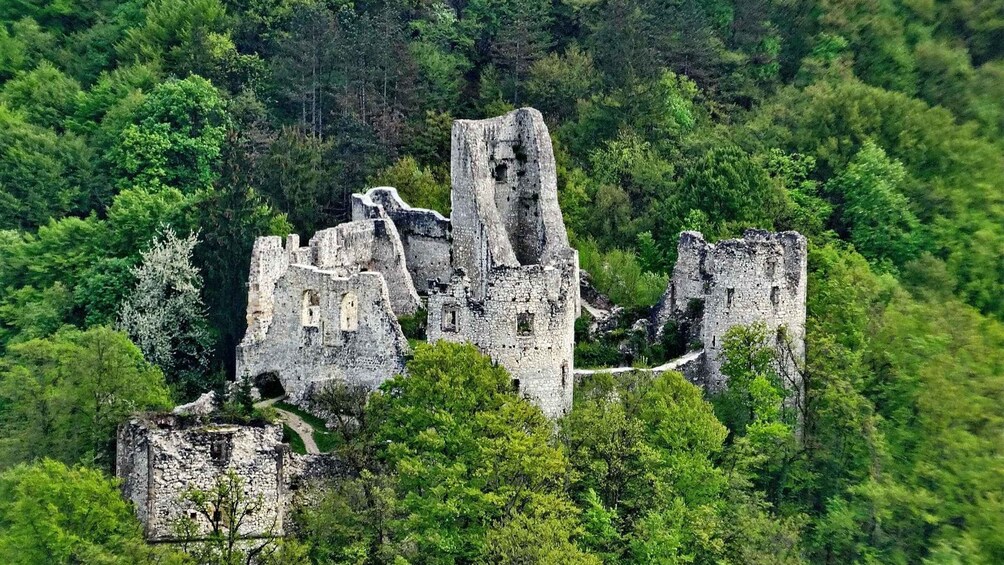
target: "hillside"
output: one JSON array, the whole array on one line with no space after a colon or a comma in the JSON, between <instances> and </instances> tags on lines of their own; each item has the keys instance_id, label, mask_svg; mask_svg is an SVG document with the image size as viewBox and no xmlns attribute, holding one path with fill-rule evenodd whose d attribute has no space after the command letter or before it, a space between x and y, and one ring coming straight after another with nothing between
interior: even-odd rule
<instances>
[{"instance_id":1,"label":"hillside","mask_svg":"<svg viewBox=\"0 0 1004 565\"><path fill-rule=\"evenodd\" d=\"M412 381L396 378L331 441L358 471L297 516L298 533L275 548L275 562L892 563L1001 563L1004 559L1004 6L1003 0L708 0L477 0L450 3L298 0L17 0L0 3L0 550L18 563L186 562L181 552L143 544L139 526L112 483L115 430L131 413L186 403L235 379L235 350L246 329L249 260L256 236L312 233L350 219L350 194L392 185L409 204L450 214L450 128L455 119L486 119L526 105L540 109L554 142L560 204L571 242L597 290L624 309L628 325L660 299L675 262L680 231L700 231L709 242L738 237L748 228L798 231L809 238L805 394L797 415L785 410L749 327L730 345L732 394L705 395L675 374L593 378L577 389L574 409L555 426L505 387L506 376L468 347L418 347L408 366ZM596 341L576 347L577 366L655 365L667 351L639 350L627 358L613 343ZM252 417L239 398L222 408L235 419ZM81 500L93 501L103 512L83 512Z\"/></svg>"}]
</instances>

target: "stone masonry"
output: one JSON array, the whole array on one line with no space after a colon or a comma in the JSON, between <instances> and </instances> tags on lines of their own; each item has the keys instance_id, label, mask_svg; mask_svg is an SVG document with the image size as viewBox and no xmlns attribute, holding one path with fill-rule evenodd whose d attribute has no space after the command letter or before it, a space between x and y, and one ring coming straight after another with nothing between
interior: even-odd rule
<instances>
[{"instance_id":1,"label":"stone masonry","mask_svg":"<svg viewBox=\"0 0 1004 565\"><path fill-rule=\"evenodd\" d=\"M540 113L527 107L493 119L474 121L458 120L453 125L451 172L453 278L433 290L428 298L428 341L442 340L471 342L510 372L518 389L536 402L549 417L558 417L572 407L574 323L579 313L578 254L569 244L558 203L554 159L549 135Z\"/></svg>"},{"instance_id":2,"label":"stone masonry","mask_svg":"<svg viewBox=\"0 0 1004 565\"><path fill-rule=\"evenodd\" d=\"M661 330L669 320L686 320L699 315L694 333L704 347L704 369L699 383L711 391L719 390L727 384L721 372L723 337L726 331L733 326L763 322L773 343L779 350L779 369L799 394L802 386L800 374L796 366L805 361L805 318L807 266L807 245L805 237L795 232L770 233L762 230L747 230L742 238L709 244L699 232L682 232L678 246L678 258L668 287L660 303L653 312L653 326Z\"/></svg>"},{"instance_id":3,"label":"stone masonry","mask_svg":"<svg viewBox=\"0 0 1004 565\"><path fill-rule=\"evenodd\" d=\"M450 237L451 227L449 220L436 211L411 207L400 198L396 189L391 187L375 187L363 194L353 194L352 199L352 220L357 221L386 217L390 219L396 227L403 245L406 264L418 293L427 294L431 282L448 282L452 275L450 252L451 241Z\"/></svg>"},{"instance_id":4,"label":"stone masonry","mask_svg":"<svg viewBox=\"0 0 1004 565\"><path fill-rule=\"evenodd\" d=\"M456 121L452 136L452 218L407 205L392 187L378 187L352 197L352 222L319 232L304 249L292 235L283 249L279 238L258 238L253 253L249 284L248 331L238 351L238 374L276 372L292 401L306 405L313 387L337 378L373 387L402 370L405 344L398 325L380 299L377 287L383 285L393 314L400 317L418 310L418 292L427 296L429 340L468 341L509 370L520 391L536 401L549 416L557 417L572 407L574 323L579 314L578 255L569 245L558 202L554 159L549 135L539 111L523 108L492 120ZM351 324L346 322L345 297L351 294L356 300Z\"/></svg>"},{"instance_id":5,"label":"stone masonry","mask_svg":"<svg viewBox=\"0 0 1004 565\"><path fill-rule=\"evenodd\" d=\"M244 480L244 495L251 501L260 496L264 503L262 510L246 519L239 533L241 537L256 537L283 533L284 477L284 465L290 457L288 447L281 443L282 431L279 425L246 426L203 424L186 426L181 418L169 415L135 416L119 428L117 442L116 475L121 479L124 497L132 502L148 541L179 541L175 522L187 516L199 525L202 534L208 533L211 524L183 500L186 489L211 490L217 479L231 469Z\"/></svg>"},{"instance_id":6,"label":"stone masonry","mask_svg":"<svg viewBox=\"0 0 1004 565\"><path fill-rule=\"evenodd\" d=\"M291 402L306 406L315 387L334 380L341 380L374 388L403 369L407 343L396 317L386 277L398 276L397 297L408 297L399 290L406 283L410 288L410 277L400 261L367 261L371 257L379 257L374 235L396 233L389 221L380 219L369 222L354 222L318 233L307 248L299 247L297 236L289 236L285 249L279 237L259 237L254 246L249 287L248 330L237 351L237 374L253 377L272 372L276 373ZM357 238L374 248L356 255L341 252L336 243ZM380 270L371 271L342 267L346 256ZM403 313L411 313L417 308L417 303L407 307Z\"/></svg>"},{"instance_id":7,"label":"stone masonry","mask_svg":"<svg viewBox=\"0 0 1004 565\"><path fill-rule=\"evenodd\" d=\"M239 425L205 422L168 414L140 414L119 427L117 439L116 474L122 481L123 496L132 503L148 542L181 542L176 525L181 518L192 519L197 526L196 539L209 533L211 525L185 498L187 489L210 491L229 470L242 479L244 500L255 502L261 497L261 509L244 518L238 533L241 539L284 535L285 517L301 484L317 478L342 476L346 471L337 459L329 455L296 455L282 442L282 427L277 424Z\"/></svg>"}]
</instances>

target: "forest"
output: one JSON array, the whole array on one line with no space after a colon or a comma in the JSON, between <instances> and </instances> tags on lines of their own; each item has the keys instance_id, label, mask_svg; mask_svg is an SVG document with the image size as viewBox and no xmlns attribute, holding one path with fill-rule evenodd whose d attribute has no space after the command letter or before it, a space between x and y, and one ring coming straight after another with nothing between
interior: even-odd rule
<instances>
[{"instance_id":1,"label":"forest","mask_svg":"<svg viewBox=\"0 0 1004 565\"><path fill-rule=\"evenodd\" d=\"M739 236L746 227L800 231L809 239L805 398L797 418L786 412L753 327L737 330L727 347L730 392L709 398L675 372L656 377L596 378L577 389L574 409L555 425L508 388L508 376L469 346L419 345L404 377L392 379L353 417L360 425L333 442L357 471L296 514L296 535L277 542L267 558L276 563L863 563L988 564L1004 562L1004 0L6 0L0 3L0 554L7 563L245 563L240 549L194 556L168 546L149 546L113 476L115 428L134 411L170 408L234 378L234 349L244 333L249 256L255 236L311 233L347 220L349 195L371 186L394 185L408 203L449 213L450 126L454 119L491 117L525 105L542 111L555 144L561 205L572 242L598 290L628 309L654 305L665 288L681 230L700 230L710 241Z\"/></svg>"}]
</instances>

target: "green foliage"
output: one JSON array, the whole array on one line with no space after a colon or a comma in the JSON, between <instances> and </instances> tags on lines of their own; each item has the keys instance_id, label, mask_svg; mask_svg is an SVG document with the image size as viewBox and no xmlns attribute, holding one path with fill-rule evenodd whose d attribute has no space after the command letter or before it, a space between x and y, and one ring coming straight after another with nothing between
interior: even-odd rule
<instances>
[{"instance_id":1,"label":"green foliage","mask_svg":"<svg viewBox=\"0 0 1004 565\"><path fill-rule=\"evenodd\" d=\"M734 386L714 403L724 428L679 380L656 383L630 374L577 389L576 430L563 425L561 456L531 408L511 394L503 378L461 352L415 353L440 365L442 392L403 388L400 403L381 395L381 426L352 390L331 391L335 431L315 433L361 472L320 499L305 530L315 561L564 561L733 563L824 562L1001 562L1000 373L1004 231L1004 42L1000 0L824 0L820 2L589 0L443 3L394 3L59 0L0 2L0 230L0 444L4 467L44 456L110 465L110 429L132 409L165 406L162 378L108 329L137 282L132 272L159 229L200 234L191 263L202 274L208 349L190 376L201 385L233 369L234 351L245 330L248 256L257 235L309 234L349 218L349 194L376 184L394 184L409 203L449 213L450 128L454 118L479 118L529 104L542 110L555 142L560 204L584 269L628 314L610 338L592 343L579 326L576 357L579 366L651 362L684 350L685 328L666 328L665 341L651 346L626 329L664 292L681 229L697 230L713 241L753 227L798 230L810 238L807 344L799 442L794 440L788 404L755 339L740 339L728 368ZM143 562L123 533L95 542L104 522L78 534L86 555L45 548L44 561ZM35 543L50 543L47 524L35 538L4 538L7 560L37 561ZM115 365L93 370L98 332L105 332ZM53 482L89 483L82 471L47 472ZM302 549L292 542L273 555L295 563ZM38 524L75 506L52 502ZM534 496L513 492L522 481L542 486ZM688 437L708 453L668 441ZM400 426L406 442L382 426ZM505 474L520 463L530 471Z\"/></svg>"},{"instance_id":2,"label":"green foliage","mask_svg":"<svg viewBox=\"0 0 1004 565\"><path fill-rule=\"evenodd\" d=\"M862 148L842 173L832 179L826 189L843 198L844 202L843 220L850 234L850 240L862 254L876 262L888 261L896 265L902 265L918 256L922 248L922 235L919 221L910 209L910 203L901 193L899 187L904 181L906 173L902 164L889 160L884 151L869 141Z\"/></svg>"},{"instance_id":3,"label":"green foliage","mask_svg":"<svg viewBox=\"0 0 1004 565\"><path fill-rule=\"evenodd\" d=\"M217 179L219 159L229 119L219 92L210 82L197 75L181 80L170 80L157 85L134 112L131 121L120 134L111 154L123 187L138 185L149 188L172 187L187 193L210 186Z\"/></svg>"},{"instance_id":4,"label":"green foliage","mask_svg":"<svg viewBox=\"0 0 1004 565\"><path fill-rule=\"evenodd\" d=\"M667 277L643 270L634 254L616 249L606 253L600 252L592 242L588 241L579 245L580 267L589 272L597 289L611 298L615 303L626 306L648 306L656 303L664 292L667 282Z\"/></svg>"},{"instance_id":5,"label":"green foliage","mask_svg":"<svg viewBox=\"0 0 1004 565\"><path fill-rule=\"evenodd\" d=\"M290 445L290 448L295 454L306 455L306 448L303 440L297 432L296 432L286 424L283 424L283 432L282 441Z\"/></svg>"},{"instance_id":6,"label":"green foliage","mask_svg":"<svg viewBox=\"0 0 1004 565\"><path fill-rule=\"evenodd\" d=\"M0 376L0 427L3 431L3 439L0 443L0 466L9 467L21 461L30 461L48 457L72 464L78 462L91 463L111 469L114 458L114 439L117 426L136 410L162 409L170 406L162 372L144 361L139 349L124 335L104 327L97 327L86 331L65 328L48 339L35 339L11 346L3 361Z\"/></svg>"},{"instance_id":7,"label":"green foliage","mask_svg":"<svg viewBox=\"0 0 1004 565\"><path fill-rule=\"evenodd\" d=\"M187 562L182 556L165 547L150 547L144 542L140 525L128 504L121 498L117 484L98 471L84 467L70 467L58 462L46 459L30 465L21 464L0 473L0 547L6 563L30 565L43 563L64 564L76 563L133 564L145 563L178 564Z\"/></svg>"},{"instance_id":8,"label":"green foliage","mask_svg":"<svg viewBox=\"0 0 1004 565\"><path fill-rule=\"evenodd\" d=\"M413 314L400 317L398 321L406 338L416 340L426 340L426 327L428 314L426 310L423 308L418 310Z\"/></svg>"},{"instance_id":9,"label":"green foliage","mask_svg":"<svg viewBox=\"0 0 1004 565\"><path fill-rule=\"evenodd\" d=\"M575 562L593 562L569 540L578 530L574 507L562 489L568 461L550 441L552 425L535 406L515 394L508 374L470 346L441 342L434 346L421 345L408 365L408 376L389 380L368 403L361 437L374 457L357 480L342 483L326 495L320 505L306 513L304 526L320 560L346 559L350 554L368 560L420 559L438 562L469 560L521 562L560 555Z\"/></svg>"},{"instance_id":10,"label":"green foliage","mask_svg":"<svg viewBox=\"0 0 1004 565\"><path fill-rule=\"evenodd\" d=\"M739 554L738 562L762 562L769 554L774 562L798 562L797 549L780 550L779 543L798 548L798 532L788 523L771 515L766 504L742 482L731 482L726 468L716 463L723 451L727 430L715 417L711 405L702 398L701 392L678 373L670 372L655 376L646 375L618 376L615 383L610 376L599 375L577 390L575 409L560 422L560 437L573 468L571 490L583 509L583 544L610 561L635 563L664 562L713 562Z\"/></svg>"},{"instance_id":11,"label":"green foliage","mask_svg":"<svg viewBox=\"0 0 1004 565\"><path fill-rule=\"evenodd\" d=\"M431 169L427 167L420 167L414 158L406 156L389 167L379 172L368 183L373 186L389 186L397 188L400 195L405 202L414 207L430 209L449 217L451 206L448 175L443 168Z\"/></svg>"}]
</instances>

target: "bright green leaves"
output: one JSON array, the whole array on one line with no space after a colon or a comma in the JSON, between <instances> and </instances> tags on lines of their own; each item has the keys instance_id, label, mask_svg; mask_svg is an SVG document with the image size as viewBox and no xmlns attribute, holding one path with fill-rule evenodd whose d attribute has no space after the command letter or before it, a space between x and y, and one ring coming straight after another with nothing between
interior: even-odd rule
<instances>
[{"instance_id":1,"label":"bright green leaves","mask_svg":"<svg viewBox=\"0 0 1004 565\"><path fill-rule=\"evenodd\" d=\"M140 525L133 515L131 507L122 498L116 483L98 471L84 467L69 467L53 460L44 460L33 465L20 465L0 474L0 548L5 562L14 565L89 563L112 565L146 563L183 563L181 556L163 548L155 549L144 543Z\"/></svg>"},{"instance_id":2,"label":"bright green leaves","mask_svg":"<svg viewBox=\"0 0 1004 565\"><path fill-rule=\"evenodd\" d=\"M197 76L192 76L183 80L174 80L161 83L146 97L133 116L132 123L126 126L111 154L119 173L121 186L141 186L150 189L175 188L187 194L210 186L218 176L218 163L229 120L219 93L208 81Z\"/></svg>"},{"instance_id":3,"label":"bright green leaves","mask_svg":"<svg viewBox=\"0 0 1004 565\"><path fill-rule=\"evenodd\" d=\"M830 181L826 188L844 199L842 218L850 234L850 240L863 255L880 264L887 262L893 265L902 265L918 256L924 247L924 235L919 221L912 211L909 201L902 193L900 188L906 179L906 171L901 163L889 159L884 151L873 143L866 142L844 171Z\"/></svg>"},{"instance_id":4,"label":"bright green leaves","mask_svg":"<svg viewBox=\"0 0 1004 565\"><path fill-rule=\"evenodd\" d=\"M570 541L579 530L575 508L563 489L568 463L562 451L552 442L553 425L536 406L516 395L509 374L470 346L440 342L434 346L420 345L408 365L408 376L395 378L384 384L368 405L359 439L374 459L365 462L360 478L341 485L305 516L309 531L341 540L336 545L311 536L318 560L366 556L373 561L387 562L397 559L435 563L482 561L501 563L547 562L559 558L569 562L596 563Z\"/></svg>"}]
</instances>

